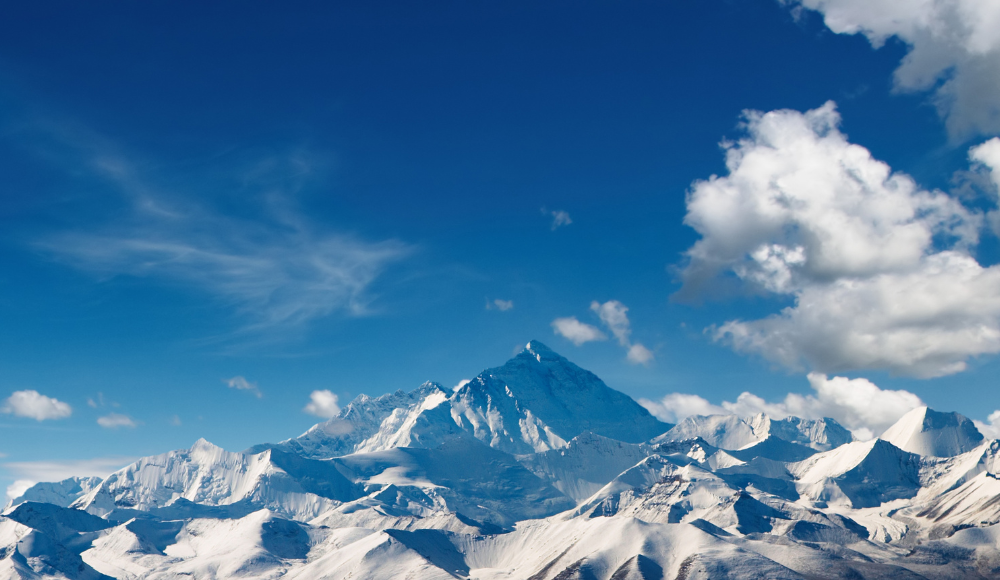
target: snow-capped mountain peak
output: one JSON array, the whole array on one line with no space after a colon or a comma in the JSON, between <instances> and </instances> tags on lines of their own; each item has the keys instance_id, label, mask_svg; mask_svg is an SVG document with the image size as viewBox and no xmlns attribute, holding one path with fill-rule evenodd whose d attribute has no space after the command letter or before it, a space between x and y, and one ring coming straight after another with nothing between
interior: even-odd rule
<instances>
[{"instance_id":1,"label":"snow-capped mountain peak","mask_svg":"<svg viewBox=\"0 0 1000 580\"><path fill-rule=\"evenodd\" d=\"M857 441L832 419L773 418L766 415L689 417L669 430L631 399L534 340L508 363L485 371L453 393L434 383L377 397L359 396L336 417L282 443L233 453L200 438L191 447L141 459L107 477L36 484L0 515L0 580L35 578L70 580L208 578L222 579L401 578L509 580L696 578L862 578L1000 578L1000 441L985 441L961 415L918 409L903 418L880 439Z\"/></svg>"},{"instance_id":2,"label":"snow-capped mountain peak","mask_svg":"<svg viewBox=\"0 0 1000 580\"><path fill-rule=\"evenodd\" d=\"M941 457L951 457L973 450L985 440L983 436L969 419L957 413L947 413L937 412L925 406L911 410L884 432L880 438L893 444L903 450L922 455Z\"/></svg>"}]
</instances>

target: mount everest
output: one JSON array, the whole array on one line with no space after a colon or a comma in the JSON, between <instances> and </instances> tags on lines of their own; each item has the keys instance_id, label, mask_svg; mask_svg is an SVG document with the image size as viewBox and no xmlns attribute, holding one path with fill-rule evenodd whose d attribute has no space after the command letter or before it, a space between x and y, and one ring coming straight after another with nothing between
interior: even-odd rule
<instances>
[{"instance_id":1,"label":"mount everest","mask_svg":"<svg viewBox=\"0 0 1000 580\"><path fill-rule=\"evenodd\" d=\"M721 415L688 417L676 425L661 423L642 406L534 340L507 364L487 370L454 392L433 383L377 397L360 396L333 418L292 439L232 453L201 439L190 448L147 457L103 478L78 478L35 485L9 504L0 518L0 578L206 578L301 579L470 578L493 580L792 578L999 578L1000 570L1000 441L986 439L965 416L920 408L908 413L876 440L858 441L834 420Z\"/></svg>"}]
</instances>

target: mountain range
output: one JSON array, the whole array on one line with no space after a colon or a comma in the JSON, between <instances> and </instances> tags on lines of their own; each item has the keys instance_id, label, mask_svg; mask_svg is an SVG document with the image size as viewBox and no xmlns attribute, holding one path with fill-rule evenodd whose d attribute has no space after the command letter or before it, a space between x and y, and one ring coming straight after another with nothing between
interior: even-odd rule
<instances>
[{"instance_id":1,"label":"mountain range","mask_svg":"<svg viewBox=\"0 0 1000 580\"><path fill-rule=\"evenodd\" d=\"M861 442L833 419L723 415L687 417L674 426L661 422L635 401L534 340L512 359L451 391L434 382L377 397L359 396L336 416L291 439L234 453L200 439L189 448L146 457L103 478L83 477L36 484L8 504L0 517L0 579L279 578L305 579L472 578L485 580L788 579L929 579L1000 578L1000 441L985 438L968 418L923 407L910 411L878 438Z\"/></svg>"}]
</instances>

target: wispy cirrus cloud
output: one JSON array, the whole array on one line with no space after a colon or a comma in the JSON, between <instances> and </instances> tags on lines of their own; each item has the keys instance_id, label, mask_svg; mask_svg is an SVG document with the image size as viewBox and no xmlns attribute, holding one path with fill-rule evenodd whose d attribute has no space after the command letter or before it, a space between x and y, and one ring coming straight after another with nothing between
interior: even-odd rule
<instances>
[{"instance_id":1,"label":"wispy cirrus cloud","mask_svg":"<svg viewBox=\"0 0 1000 580\"><path fill-rule=\"evenodd\" d=\"M246 391L251 393L258 398L262 398L263 395L257 384L258 383L248 381L244 376L235 376L231 378L223 381L229 388L239 390Z\"/></svg>"},{"instance_id":2,"label":"wispy cirrus cloud","mask_svg":"<svg viewBox=\"0 0 1000 580\"><path fill-rule=\"evenodd\" d=\"M134 428L138 425L134 419L126 415L112 412L97 419L97 422L101 427L110 429L125 428Z\"/></svg>"},{"instance_id":3,"label":"wispy cirrus cloud","mask_svg":"<svg viewBox=\"0 0 1000 580\"><path fill-rule=\"evenodd\" d=\"M245 330L263 330L295 326L339 312L354 317L371 313L371 285L391 265L412 254L414 247L396 239L371 240L326 226L298 205L299 193L323 174L324 156L302 151L260 157L255 161L238 160L177 168L168 178L162 164L144 162L105 137L70 123L38 123L30 129L21 128L22 141L37 144L38 155L66 174L93 182L93 202L109 209L60 229L35 237L33 245L53 259L106 280L126 276L204 293L242 318Z\"/></svg>"},{"instance_id":4,"label":"wispy cirrus cloud","mask_svg":"<svg viewBox=\"0 0 1000 580\"><path fill-rule=\"evenodd\" d=\"M552 220L550 228L553 232L559 228L574 223L568 212L564 210L549 210L544 207L540 209L543 215L550 216Z\"/></svg>"}]
</instances>

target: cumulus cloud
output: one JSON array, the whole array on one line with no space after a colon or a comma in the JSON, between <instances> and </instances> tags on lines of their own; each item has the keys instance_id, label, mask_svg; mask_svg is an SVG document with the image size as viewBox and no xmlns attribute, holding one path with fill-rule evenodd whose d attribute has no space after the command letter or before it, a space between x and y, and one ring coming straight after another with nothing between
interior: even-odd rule
<instances>
[{"instance_id":1,"label":"cumulus cloud","mask_svg":"<svg viewBox=\"0 0 1000 580\"><path fill-rule=\"evenodd\" d=\"M627 360L632 363L646 365L654 359L653 353L641 343L631 343L631 325L627 315L628 307L616 300L610 300L602 304L597 301L593 301L590 307L621 345L627 349Z\"/></svg>"},{"instance_id":2,"label":"cumulus cloud","mask_svg":"<svg viewBox=\"0 0 1000 580\"><path fill-rule=\"evenodd\" d=\"M1000 410L996 410L989 415L986 422L975 420L973 421L978 430L986 437L994 439L1000 438Z\"/></svg>"},{"instance_id":3,"label":"cumulus cloud","mask_svg":"<svg viewBox=\"0 0 1000 580\"><path fill-rule=\"evenodd\" d=\"M311 401L304 407L304 411L315 416L327 419L334 417L340 413L340 408L338 405L338 396L329 390L314 390L310 395Z\"/></svg>"},{"instance_id":4,"label":"cumulus cloud","mask_svg":"<svg viewBox=\"0 0 1000 580\"><path fill-rule=\"evenodd\" d=\"M131 418L129 416L117 413L109 413L108 415L102 416L97 419L97 422L101 427L115 429L123 427L128 428L133 428L137 426L137 423Z\"/></svg>"},{"instance_id":5,"label":"cumulus cloud","mask_svg":"<svg viewBox=\"0 0 1000 580\"><path fill-rule=\"evenodd\" d=\"M981 181L989 183L988 189L991 188L994 203L1000 203L1000 139L996 137L980 145L970 149L969 158L974 166L974 170L979 170L979 174L985 173L989 178ZM995 235L1000 236L1000 210L995 210L988 211L987 218L991 228Z\"/></svg>"},{"instance_id":6,"label":"cumulus cloud","mask_svg":"<svg viewBox=\"0 0 1000 580\"><path fill-rule=\"evenodd\" d=\"M542 213L552 217L551 230L554 231L560 227L572 224L572 220L568 212L561 210L557 210L549 211L542 207Z\"/></svg>"},{"instance_id":7,"label":"cumulus cloud","mask_svg":"<svg viewBox=\"0 0 1000 580\"><path fill-rule=\"evenodd\" d=\"M556 318L551 324L555 334L560 335L569 340L575 345L579 346L587 342L607 340L607 336L597 328L591 325L581 322L575 317Z\"/></svg>"},{"instance_id":8,"label":"cumulus cloud","mask_svg":"<svg viewBox=\"0 0 1000 580\"><path fill-rule=\"evenodd\" d=\"M942 192L923 190L906 174L896 173L862 147L848 142L838 128L840 118L832 102L804 114L788 110L746 113L747 137L725 146L728 175L695 182L688 197L685 222L702 236L689 251L681 296L695 294L724 271L763 293L791 298L795 304L770 317L757 320L731 320L713 329L713 336L742 352L753 353L794 369L805 365L824 372L840 372L853 369L886 369L899 374L922 377L940 376L964 370L969 357L1000 352L1000 267L982 267L969 253L977 243L983 218ZM976 149L978 157L989 158L991 150Z\"/></svg>"},{"instance_id":9,"label":"cumulus cloud","mask_svg":"<svg viewBox=\"0 0 1000 580\"><path fill-rule=\"evenodd\" d=\"M626 360L635 364L647 365L655 359L654 354L650 350L640 343L635 343L628 348Z\"/></svg>"},{"instance_id":10,"label":"cumulus cloud","mask_svg":"<svg viewBox=\"0 0 1000 580\"><path fill-rule=\"evenodd\" d=\"M0 411L17 416L29 418L39 421L68 418L72 413L72 409L69 404L41 394L35 390L23 390L12 393L6 400Z\"/></svg>"},{"instance_id":11,"label":"cumulus cloud","mask_svg":"<svg viewBox=\"0 0 1000 580\"><path fill-rule=\"evenodd\" d=\"M1000 33L1000 4L990 0L938 0L911 2L892 0L793 0L789 2L820 12L827 27L837 34L864 34L876 49L891 37L897 37L909 46L909 51L894 74L894 84L898 91L933 91L933 101L953 138L960 139L976 134L994 134L1000 132Z\"/></svg>"},{"instance_id":12,"label":"cumulus cloud","mask_svg":"<svg viewBox=\"0 0 1000 580\"><path fill-rule=\"evenodd\" d=\"M496 300L486 302L486 310L498 310L504 312L513 309L514 305L513 300L494 299Z\"/></svg>"},{"instance_id":13,"label":"cumulus cloud","mask_svg":"<svg viewBox=\"0 0 1000 580\"><path fill-rule=\"evenodd\" d=\"M251 393L258 398L262 398L262 393L258 387L257 384L249 381L244 376L236 376L223 381L228 385L229 388L246 391Z\"/></svg>"},{"instance_id":14,"label":"cumulus cloud","mask_svg":"<svg viewBox=\"0 0 1000 580\"><path fill-rule=\"evenodd\" d=\"M25 489L38 482L57 482L75 476L93 476L104 477L112 472L133 462L136 458L130 457L107 457L84 460L62 461L44 461L8 462L0 465L15 478L14 483L7 488L8 499L13 499L21 495Z\"/></svg>"},{"instance_id":15,"label":"cumulus cloud","mask_svg":"<svg viewBox=\"0 0 1000 580\"><path fill-rule=\"evenodd\" d=\"M702 415L731 414L726 408L712 404L707 400L698 395L681 393L670 393L658 401L643 398L637 401L652 414L663 421L670 423L676 423L689 416Z\"/></svg>"},{"instance_id":16,"label":"cumulus cloud","mask_svg":"<svg viewBox=\"0 0 1000 580\"><path fill-rule=\"evenodd\" d=\"M631 333L630 322L627 316L628 307L616 300L610 300L602 304L596 301L591 302L590 309L597 314L602 323L607 327L622 346L627 346L631 343L629 338Z\"/></svg>"},{"instance_id":17,"label":"cumulus cloud","mask_svg":"<svg viewBox=\"0 0 1000 580\"><path fill-rule=\"evenodd\" d=\"M775 419L793 416L808 419L832 418L851 430L857 438L864 440L879 435L907 412L924 404L918 396L905 390L883 390L865 378L830 377L819 373L810 373L807 378L814 393L805 395L790 392L782 401L770 402L750 392L742 392L735 401L725 401L715 406L698 395L674 393L669 394L659 401L642 400L638 401L653 414L665 421L676 422L689 415L728 414L747 416L762 412Z\"/></svg>"}]
</instances>

